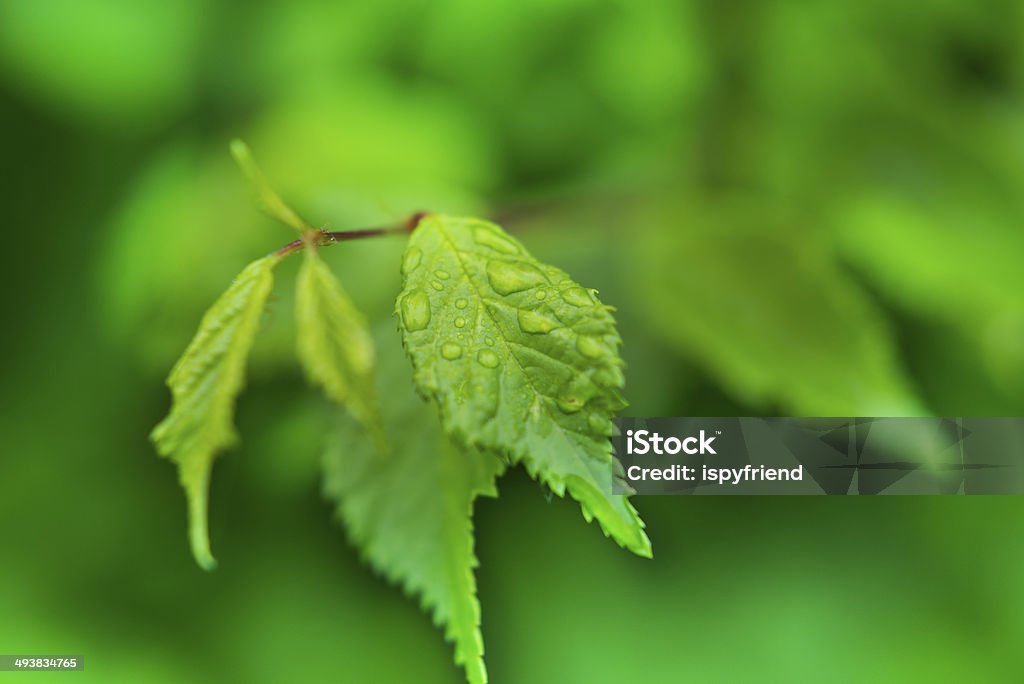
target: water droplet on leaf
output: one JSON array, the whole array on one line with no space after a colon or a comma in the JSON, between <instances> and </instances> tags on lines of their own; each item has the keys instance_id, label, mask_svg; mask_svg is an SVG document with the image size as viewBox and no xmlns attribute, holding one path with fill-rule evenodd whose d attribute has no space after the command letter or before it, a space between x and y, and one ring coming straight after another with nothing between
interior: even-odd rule
<instances>
[{"instance_id":1,"label":"water droplet on leaf","mask_svg":"<svg viewBox=\"0 0 1024 684\"><path fill-rule=\"evenodd\" d=\"M578 286L574 286L564 291L561 296L565 302L573 306L579 307L592 306L593 302L592 298L584 288Z\"/></svg>"},{"instance_id":2,"label":"water droplet on leaf","mask_svg":"<svg viewBox=\"0 0 1024 684\"><path fill-rule=\"evenodd\" d=\"M464 327L465 323L465 319L461 317L457 317L454 322L454 325L459 328L460 328Z\"/></svg>"},{"instance_id":3,"label":"water droplet on leaf","mask_svg":"<svg viewBox=\"0 0 1024 684\"><path fill-rule=\"evenodd\" d=\"M499 364L499 358L494 352L488 349L483 349L478 352L477 357L478 362L485 367L490 368L496 368Z\"/></svg>"},{"instance_id":4,"label":"water droplet on leaf","mask_svg":"<svg viewBox=\"0 0 1024 684\"><path fill-rule=\"evenodd\" d=\"M404 275L407 275L416 269L420 265L422 258L422 254L421 250L415 247L409 247L406 251L404 255L401 267L401 270Z\"/></svg>"},{"instance_id":5,"label":"water droplet on leaf","mask_svg":"<svg viewBox=\"0 0 1024 684\"><path fill-rule=\"evenodd\" d=\"M465 309L468 304L467 298L458 298L455 303L455 306L459 309Z\"/></svg>"},{"instance_id":6,"label":"water droplet on leaf","mask_svg":"<svg viewBox=\"0 0 1024 684\"><path fill-rule=\"evenodd\" d=\"M455 360L462 356L462 348L459 344L452 342L448 342L443 344L441 349L441 353L444 358L448 360Z\"/></svg>"},{"instance_id":7,"label":"water droplet on leaf","mask_svg":"<svg viewBox=\"0 0 1024 684\"><path fill-rule=\"evenodd\" d=\"M436 290L439 291L443 289L443 287L442 283L436 280L434 280L430 282L431 287Z\"/></svg>"},{"instance_id":8,"label":"water droplet on leaf","mask_svg":"<svg viewBox=\"0 0 1024 684\"><path fill-rule=\"evenodd\" d=\"M488 279L493 289L501 295L507 295L534 287L546 282L543 274L533 265L525 263L508 262L495 260L488 263L487 268Z\"/></svg>"},{"instance_id":9,"label":"water droplet on leaf","mask_svg":"<svg viewBox=\"0 0 1024 684\"><path fill-rule=\"evenodd\" d=\"M437 270L433 273L436 277L442 280L448 280L451 276L447 271L441 270Z\"/></svg>"},{"instance_id":10,"label":"water droplet on leaf","mask_svg":"<svg viewBox=\"0 0 1024 684\"><path fill-rule=\"evenodd\" d=\"M524 310L518 310L518 321L520 329L524 332L534 334L543 334L549 332L559 325L558 323L547 317L534 311Z\"/></svg>"},{"instance_id":11,"label":"water droplet on leaf","mask_svg":"<svg viewBox=\"0 0 1024 684\"><path fill-rule=\"evenodd\" d=\"M403 324L409 332L413 332L424 329L430 323L431 313L429 299L421 289L413 289L402 300L401 307Z\"/></svg>"}]
</instances>

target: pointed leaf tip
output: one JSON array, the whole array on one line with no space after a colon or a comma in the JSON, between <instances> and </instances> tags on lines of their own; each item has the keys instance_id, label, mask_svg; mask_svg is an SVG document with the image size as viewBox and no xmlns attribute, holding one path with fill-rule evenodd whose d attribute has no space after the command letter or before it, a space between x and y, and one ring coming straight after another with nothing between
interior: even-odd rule
<instances>
[{"instance_id":1,"label":"pointed leaf tip","mask_svg":"<svg viewBox=\"0 0 1024 684\"><path fill-rule=\"evenodd\" d=\"M314 229L295 212L278 194L271 186L257 164L248 145L243 140L235 138L230 143L230 150L232 155L252 189L261 208L270 216L304 234Z\"/></svg>"}]
</instances>

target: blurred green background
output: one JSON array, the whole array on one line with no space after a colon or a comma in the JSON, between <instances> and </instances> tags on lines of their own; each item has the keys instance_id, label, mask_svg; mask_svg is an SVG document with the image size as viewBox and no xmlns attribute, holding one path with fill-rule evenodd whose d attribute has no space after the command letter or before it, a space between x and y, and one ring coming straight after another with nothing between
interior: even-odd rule
<instances>
[{"instance_id":1,"label":"blurred green background","mask_svg":"<svg viewBox=\"0 0 1024 684\"><path fill-rule=\"evenodd\" d=\"M244 445L217 462L212 493L212 536L221 568L205 575L187 553L184 499L171 464L157 458L146 436L170 405L163 379L209 304L247 262L293 238L257 212L226 150L229 138L244 136L274 184L313 222L337 230L395 223L419 208L499 219L541 259L560 265L619 309L632 415L1022 415L1024 403L1024 5L1013 2L851 0L821 3L516 0L411 2L6 0L0 2L0 182L7 239L1 252L0 651L84 654L87 672L33 678L105 682L460 682L450 649L417 606L361 565L320 494L318 466L329 408L303 384L291 350L291 262L283 264L237 415ZM638 498L654 544L653 562L629 556L582 521L576 503L553 499L517 469L499 482L501 498L477 503L478 574L489 669L493 682L860 681L1018 681L1024 664L1024 506L1019 498ZM387 322L398 287L398 238L344 244L323 253L373 323Z\"/></svg>"}]
</instances>

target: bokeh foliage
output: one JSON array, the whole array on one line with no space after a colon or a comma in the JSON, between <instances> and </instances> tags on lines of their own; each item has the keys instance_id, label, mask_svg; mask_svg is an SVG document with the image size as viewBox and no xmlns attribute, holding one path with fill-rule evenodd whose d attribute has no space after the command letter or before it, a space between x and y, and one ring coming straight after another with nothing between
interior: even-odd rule
<instances>
[{"instance_id":1,"label":"bokeh foliage","mask_svg":"<svg viewBox=\"0 0 1024 684\"><path fill-rule=\"evenodd\" d=\"M248 139L273 183L309 219L337 230L393 223L422 208L501 221L539 258L562 268L616 306L634 415L910 413L1020 415L1024 409L1024 117L1024 6L1006 1L767 3L559 0L336 3L305 1L131 3L126 0L6 0L0 4L0 160L9 239L3 253L3 409L0 413L0 651L67 651L86 655L85 681L460 681L449 650L416 607L362 566L320 496L319 461L332 409L303 382L292 355L294 261L282 264L237 415L243 445L217 462L210 523L222 566L211 576L195 570L184 541L184 507L172 469L155 457L145 435L168 408L163 378L207 307L246 263L287 239L256 211L226 149L232 136ZM500 499L478 501L476 556L489 670L494 681L674 681L683 670L695 678L811 680L835 671L849 679L1007 679L1021 668L1024 545L1017 499L644 499L637 501L654 545L654 561L630 558L579 521L576 504L545 496L515 472L500 482ZM343 244L321 252L375 328L390 322L403 243L399 238Z\"/></svg>"}]
</instances>

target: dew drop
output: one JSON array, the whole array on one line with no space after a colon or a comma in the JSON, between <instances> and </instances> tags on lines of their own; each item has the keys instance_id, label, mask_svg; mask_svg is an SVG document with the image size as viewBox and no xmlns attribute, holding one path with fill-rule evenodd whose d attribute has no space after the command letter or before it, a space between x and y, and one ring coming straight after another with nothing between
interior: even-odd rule
<instances>
[{"instance_id":1,"label":"dew drop","mask_svg":"<svg viewBox=\"0 0 1024 684\"><path fill-rule=\"evenodd\" d=\"M465 326L465 319L461 317L457 317L454 321L454 325L459 328L461 328Z\"/></svg>"},{"instance_id":2,"label":"dew drop","mask_svg":"<svg viewBox=\"0 0 1024 684\"><path fill-rule=\"evenodd\" d=\"M465 309L468 304L467 298L458 298L455 303L455 306L459 309Z\"/></svg>"},{"instance_id":3,"label":"dew drop","mask_svg":"<svg viewBox=\"0 0 1024 684\"><path fill-rule=\"evenodd\" d=\"M584 288L577 286L573 286L563 292L561 296L566 303L576 307L584 307L593 305L593 301L590 295Z\"/></svg>"},{"instance_id":4,"label":"dew drop","mask_svg":"<svg viewBox=\"0 0 1024 684\"><path fill-rule=\"evenodd\" d=\"M493 289L502 296L528 289L546 282L544 276L539 269L529 263L519 263L494 260L488 263L487 268L488 279Z\"/></svg>"},{"instance_id":5,"label":"dew drop","mask_svg":"<svg viewBox=\"0 0 1024 684\"><path fill-rule=\"evenodd\" d=\"M459 344L452 342L443 343L441 350L441 355L448 360L454 360L460 358L462 354L462 348Z\"/></svg>"},{"instance_id":6,"label":"dew drop","mask_svg":"<svg viewBox=\"0 0 1024 684\"><path fill-rule=\"evenodd\" d=\"M407 275L416 269L420 265L422 258L422 251L416 247L409 247L406 251L404 255L401 267L401 270L404 275Z\"/></svg>"},{"instance_id":7,"label":"dew drop","mask_svg":"<svg viewBox=\"0 0 1024 684\"><path fill-rule=\"evenodd\" d=\"M433 273L436 277L442 280L448 280L451 276L447 271L441 270L437 270Z\"/></svg>"},{"instance_id":8,"label":"dew drop","mask_svg":"<svg viewBox=\"0 0 1024 684\"><path fill-rule=\"evenodd\" d=\"M524 310L518 310L518 321L520 329L524 332L532 334L542 334L547 333L557 327L558 323L547 317L534 311Z\"/></svg>"},{"instance_id":9,"label":"dew drop","mask_svg":"<svg viewBox=\"0 0 1024 684\"><path fill-rule=\"evenodd\" d=\"M488 349L483 349L478 352L477 357L477 361L486 368L496 368L499 364L499 358L494 352Z\"/></svg>"},{"instance_id":10,"label":"dew drop","mask_svg":"<svg viewBox=\"0 0 1024 684\"><path fill-rule=\"evenodd\" d=\"M504 254L510 255L514 255L520 252L519 248L509 239L500 235L491 229L485 228L477 228L474 232L474 238L477 243L483 246L488 247Z\"/></svg>"},{"instance_id":11,"label":"dew drop","mask_svg":"<svg viewBox=\"0 0 1024 684\"><path fill-rule=\"evenodd\" d=\"M443 289L443 287L442 283L436 280L434 280L430 282L431 287L436 290L439 291Z\"/></svg>"},{"instance_id":12,"label":"dew drop","mask_svg":"<svg viewBox=\"0 0 1024 684\"><path fill-rule=\"evenodd\" d=\"M577 339L576 346L577 350L585 357L592 359L597 359L606 356L608 351L607 349L598 338L587 335L580 335Z\"/></svg>"},{"instance_id":13,"label":"dew drop","mask_svg":"<svg viewBox=\"0 0 1024 684\"><path fill-rule=\"evenodd\" d=\"M547 295L547 291L542 289L539 289L535 294L535 298L539 300L541 300L545 299Z\"/></svg>"},{"instance_id":14,"label":"dew drop","mask_svg":"<svg viewBox=\"0 0 1024 684\"><path fill-rule=\"evenodd\" d=\"M411 291L403 297L401 305L403 323L407 331L412 332L424 329L430 323L431 313L429 299L425 292L417 288Z\"/></svg>"},{"instance_id":15,"label":"dew drop","mask_svg":"<svg viewBox=\"0 0 1024 684\"><path fill-rule=\"evenodd\" d=\"M486 345L491 346L494 344L494 339L488 336L484 339Z\"/></svg>"}]
</instances>

